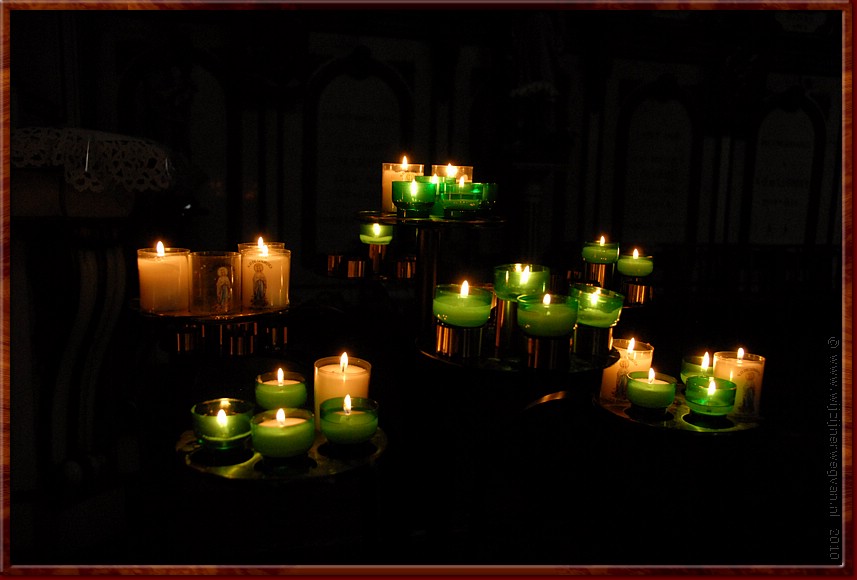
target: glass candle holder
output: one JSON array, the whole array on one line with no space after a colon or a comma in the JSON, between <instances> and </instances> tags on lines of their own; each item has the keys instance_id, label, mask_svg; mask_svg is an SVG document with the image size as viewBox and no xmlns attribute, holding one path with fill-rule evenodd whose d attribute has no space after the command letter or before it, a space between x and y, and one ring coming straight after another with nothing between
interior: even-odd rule
<instances>
[{"instance_id":1,"label":"glass candle holder","mask_svg":"<svg viewBox=\"0 0 857 580\"><path fill-rule=\"evenodd\" d=\"M145 312L160 313L188 312L189 288L189 260L190 250L182 248L165 248L160 242L157 248L137 249L137 258L140 298L140 309Z\"/></svg>"},{"instance_id":2,"label":"glass candle holder","mask_svg":"<svg viewBox=\"0 0 857 580\"><path fill-rule=\"evenodd\" d=\"M550 271L549 267L533 264L514 263L494 266L494 291L499 300L516 301L518 296L530 294L542 294L546 291L550 278Z\"/></svg>"},{"instance_id":3,"label":"glass candle holder","mask_svg":"<svg viewBox=\"0 0 857 580\"><path fill-rule=\"evenodd\" d=\"M653 269L653 260L652 256L640 256L636 254L623 254L617 259L616 266L619 272L624 275L632 277L645 277L652 273Z\"/></svg>"},{"instance_id":4,"label":"glass candle holder","mask_svg":"<svg viewBox=\"0 0 857 580\"><path fill-rule=\"evenodd\" d=\"M353 397L367 398L371 372L371 364L367 361L354 357L349 357L344 353L340 356L325 357L314 361L314 401L316 430L320 429L320 404L329 399L349 395Z\"/></svg>"},{"instance_id":5,"label":"glass candle holder","mask_svg":"<svg viewBox=\"0 0 857 580\"><path fill-rule=\"evenodd\" d=\"M362 243L376 245L388 245L393 239L393 225L383 225L376 223L360 224L359 238Z\"/></svg>"},{"instance_id":6,"label":"glass candle holder","mask_svg":"<svg viewBox=\"0 0 857 580\"><path fill-rule=\"evenodd\" d=\"M483 183L483 190L482 201L480 207L480 213L485 214L489 214L493 212L497 204L498 194L498 183Z\"/></svg>"},{"instance_id":7,"label":"glass candle holder","mask_svg":"<svg viewBox=\"0 0 857 580\"><path fill-rule=\"evenodd\" d=\"M209 448L226 450L240 447L250 435L250 421L253 415L253 404L244 400L229 398L221 398L198 403L191 408L192 423L195 436L200 443Z\"/></svg>"},{"instance_id":8,"label":"glass candle holder","mask_svg":"<svg viewBox=\"0 0 857 580\"><path fill-rule=\"evenodd\" d=\"M469 181L454 183L446 183L439 193L439 199L444 211L444 217L449 219L472 218L482 207L486 189L490 196L491 184L480 183Z\"/></svg>"},{"instance_id":9,"label":"glass candle holder","mask_svg":"<svg viewBox=\"0 0 857 580\"><path fill-rule=\"evenodd\" d=\"M680 378L683 384L687 385L688 379L693 376L701 376L708 377L713 376L713 365L709 362L703 366L703 360L706 356L694 355L690 355L682 358L680 374Z\"/></svg>"},{"instance_id":10,"label":"glass candle holder","mask_svg":"<svg viewBox=\"0 0 857 580\"><path fill-rule=\"evenodd\" d=\"M467 328L481 327L489 320L493 295L490 291L480 288L469 287L466 283L460 284L449 284L436 286L433 301L433 314L436 319L448 325Z\"/></svg>"},{"instance_id":11,"label":"glass candle holder","mask_svg":"<svg viewBox=\"0 0 857 580\"><path fill-rule=\"evenodd\" d=\"M408 163L407 157L403 157L402 163L382 163L382 205L381 210L384 212L391 212L396 211L392 195L392 181L410 181L418 176L422 176L424 171L424 164L418 164Z\"/></svg>"},{"instance_id":12,"label":"glass candle holder","mask_svg":"<svg viewBox=\"0 0 857 580\"><path fill-rule=\"evenodd\" d=\"M589 263L605 264L609 264L617 262L619 255L619 246L618 242L605 242L602 237L602 240L585 242L582 251L582 256L585 261Z\"/></svg>"},{"instance_id":13,"label":"glass candle holder","mask_svg":"<svg viewBox=\"0 0 857 580\"><path fill-rule=\"evenodd\" d=\"M397 209L397 216L405 218L416 218L429 217L431 209L435 203L437 194L437 184L425 179L415 179L408 181L392 181L392 192L393 202Z\"/></svg>"},{"instance_id":14,"label":"glass candle holder","mask_svg":"<svg viewBox=\"0 0 857 580\"><path fill-rule=\"evenodd\" d=\"M578 315L578 323L597 328L607 328L615 326L618 322L621 312L624 299L623 295L600 287L577 283L572 285L570 295L576 298L579 306Z\"/></svg>"},{"instance_id":15,"label":"glass candle holder","mask_svg":"<svg viewBox=\"0 0 857 580\"><path fill-rule=\"evenodd\" d=\"M736 384L725 379L708 376L692 376L687 379L685 393L685 401L691 411L702 415L715 416L724 416L732 412L736 397Z\"/></svg>"},{"instance_id":16,"label":"glass candle holder","mask_svg":"<svg viewBox=\"0 0 857 580\"><path fill-rule=\"evenodd\" d=\"M330 442L338 444L357 444L370 440L377 430L378 426L378 405L376 401L361 397L348 397L346 403L346 397L336 397L322 402L320 409L321 417L321 431Z\"/></svg>"},{"instance_id":17,"label":"glass candle holder","mask_svg":"<svg viewBox=\"0 0 857 580\"><path fill-rule=\"evenodd\" d=\"M676 380L671 376L659 373L653 373L650 368L649 371L635 371L628 374L627 387L627 398L635 406L651 409L664 409L670 406L675 399L676 385Z\"/></svg>"},{"instance_id":18,"label":"glass candle holder","mask_svg":"<svg viewBox=\"0 0 857 580\"><path fill-rule=\"evenodd\" d=\"M652 362L654 347L650 344L632 339L617 339L613 340L612 347L618 351L620 359L602 371L602 380L600 394L600 399L605 402L627 401L627 380L629 372L648 372Z\"/></svg>"},{"instance_id":19,"label":"glass candle holder","mask_svg":"<svg viewBox=\"0 0 857 580\"><path fill-rule=\"evenodd\" d=\"M209 315L234 313L240 311L241 277L241 255L237 252L203 251L190 253L191 274L190 283L190 311L195 314Z\"/></svg>"},{"instance_id":20,"label":"glass candle holder","mask_svg":"<svg viewBox=\"0 0 857 580\"><path fill-rule=\"evenodd\" d=\"M261 252L262 246L268 246L269 249L285 249L285 242L269 242L260 237L256 242L243 242L237 244L238 252L241 253L247 250L257 250Z\"/></svg>"},{"instance_id":21,"label":"glass candle holder","mask_svg":"<svg viewBox=\"0 0 857 580\"><path fill-rule=\"evenodd\" d=\"M577 320L578 304L575 298L559 294L536 294L518 296L517 323L525 334L536 337L559 337L568 336L572 333Z\"/></svg>"},{"instance_id":22,"label":"glass candle holder","mask_svg":"<svg viewBox=\"0 0 857 580\"><path fill-rule=\"evenodd\" d=\"M242 308L246 311L260 311L285 308L289 305L289 294L291 251L283 248L272 248L266 245L261 248L257 246L244 249L240 252L242 273L241 278L241 300Z\"/></svg>"},{"instance_id":23,"label":"glass candle holder","mask_svg":"<svg viewBox=\"0 0 857 580\"><path fill-rule=\"evenodd\" d=\"M751 418L759 417L759 407L765 363L765 358L759 355L751 354L739 350L734 352L730 351L715 352L713 373L714 377L728 379L737 386L734 411L735 415Z\"/></svg>"},{"instance_id":24,"label":"glass candle holder","mask_svg":"<svg viewBox=\"0 0 857 580\"><path fill-rule=\"evenodd\" d=\"M288 408L281 408L274 410L266 410L254 416L250 423L253 448L263 456L275 458L284 458L293 457L304 454L312 447L315 439L315 430L312 412L306 409Z\"/></svg>"},{"instance_id":25,"label":"glass candle holder","mask_svg":"<svg viewBox=\"0 0 857 580\"><path fill-rule=\"evenodd\" d=\"M303 406L307 399L306 379L303 374L295 372L285 372L278 368L278 371L264 373L257 376L255 384L255 394L256 404L263 409L269 410L280 408L297 408Z\"/></svg>"},{"instance_id":26,"label":"glass candle holder","mask_svg":"<svg viewBox=\"0 0 857 580\"><path fill-rule=\"evenodd\" d=\"M432 166L431 176L436 175L442 179L447 179L452 183L457 183L463 176L465 181L473 181L473 166L454 165L450 163L446 165L434 164Z\"/></svg>"}]
</instances>

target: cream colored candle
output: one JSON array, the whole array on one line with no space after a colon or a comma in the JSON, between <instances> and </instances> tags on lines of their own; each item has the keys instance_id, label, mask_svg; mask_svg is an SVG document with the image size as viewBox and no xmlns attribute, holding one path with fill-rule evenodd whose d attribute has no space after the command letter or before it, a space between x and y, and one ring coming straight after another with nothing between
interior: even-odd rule
<instances>
[{"instance_id":1,"label":"cream colored candle","mask_svg":"<svg viewBox=\"0 0 857 580\"><path fill-rule=\"evenodd\" d=\"M140 307L142 311L157 313L175 313L188 311L189 250L181 248L165 248L162 242L158 240L156 248L138 249L137 255L140 297Z\"/></svg>"},{"instance_id":2,"label":"cream colored candle","mask_svg":"<svg viewBox=\"0 0 857 580\"><path fill-rule=\"evenodd\" d=\"M286 249L272 248L264 244L260 246L246 248L241 250L242 282L242 306L245 311L262 310L285 308L289 303L289 284L291 251Z\"/></svg>"},{"instance_id":3,"label":"cream colored candle","mask_svg":"<svg viewBox=\"0 0 857 580\"><path fill-rule=\"evenodd\" d=\"M643 342L636 342L634 338L629 339L614 339L613 344L620 356L617 362L603 370L600 397L601 402L613 403L627 400L627 393L626 389L628 374L635 371L642 371L647 372L651 367L653 355L653 346Z\"/></svg>"},{"instance_id":4,"label":"cream colored candle","mask_svg":"<svg viewBox=\"0 0 857 580\"><path fill-rule=\"evenodd\" d=\"M393 202L392 193L392 181L412 181L418 175L423 175L424 168L424 164L413 164L408 162L407 156L403 156L401 163L382 163L382 205L381 210L384 212L395 212L396 208Z\"/></svg>"},{"instance_id":5,"label":"cream colored candle","mask_svg":"<svg viewBox=\"0 0 857 580\"><path fill-rule=\"evenodd\" d=\"M349 358L345 352L339 357L327 357L317 360L314 364L314 402L316 429L320 431L320 419L319 408L321 403L332 398L346 396L368 398L368 392L371 370L371 363L358 358Z\"/></svg>"},{"instance_id":6,"label":"cream colored candle","mask_svg":"<svg viewBox=\"0 0 857 580\"><path fill-rule=\"evenodd\" d=\"M755 418L759 416L760 399L765 362L765 358L756 354L745 353L743 347L734 352L728 351L715 352L713 373L714 377L726 379L734 383L737 387L734 407L732 415L744 418Z\"/></svg>"}]
</instances>

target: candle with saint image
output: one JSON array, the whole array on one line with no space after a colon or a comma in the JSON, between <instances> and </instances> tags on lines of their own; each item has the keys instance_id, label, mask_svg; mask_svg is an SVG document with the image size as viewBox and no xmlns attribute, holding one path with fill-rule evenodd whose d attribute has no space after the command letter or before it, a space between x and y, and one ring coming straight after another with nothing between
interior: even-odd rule
<instances>
[{"instance_id":1,"label":"candle with saint image","mask_svg":"<svg viewBox=\"0 0 857 580\"><path fill-rule=\"evenodd\" d=\"M321 431L330 442L340 444L354 444L369 441L378 428L378 406L376 402L370 399L358 397L352 398L348 393L343 397L336 397L323 402L320 409L321 417Z\"/></svg>"},{"instance_id":2,"label":"candle with saint image","mask_svg":"<svg viewBox=\"0 0 857 580\"><path fill-rule=\"evenodd\" d=\"M189 261L190 250L182 248L166 248L162 242L158 241L155 248L138 249L137 256L141 311L157 313L176 313L188 311L189 289Z\"/></svg>"},{"instance_id":3,"label":"candle with saint image","mask_svg":"<svg viewBox=\"0 0 857 580\"><path fill-rule=\"evenodd\" d=\"M275 410L268 410L254 416L251 422L251 431L252 443L255 450L265 457L280 458L294 457L306 453L313 445L315 438L315 431L312 412L304 409L286 408L280 408Z\"/></svg>"},{"instance_id":4,"label":"candle with saint image","mask_svg":"<svg viewBox=\"0 0 857 580\"><path fill-rule=\"evenodd\" d=\"M454 284L440 285L436 287L433 302L433 313L436 319L448 325L469 328L480 327L485 324L490 316L491 306L493 296L491 292L480 288L471 288L466 280L460 285Z\"/></svg>"},{"instance_id":5,"label":"candle with saint image","mask_svg":"<svg viewBox=\"0 0 857 580\"><path fill-rule=\"evenodd\" d=\"M547 293L543 295L523 295L518 297L517 323L524 333L531 336L540 337L559 337L571 335L577 319L578 307L576 299L566 296Z\"/></svg>"},{"instance_id":6,"label":"candle with saint image","mask_svg":"<svg viewBox=\"0 0 857 580\"><path fill-rule=\"evenodd\" d=\"M265 243L259 237L259 245L251 245L240 249L242 273L242 307L246 310L261 310L283 308L289 305L289 288L291 251L284 248L274 248Z\"/></svg>"},{"instance_id":7,"label":"candle with saint image","mask_svg":"<svg viewBox=\"0 0 857 580\"><path fill-rule=\"evenodd\" d=\"M281 367L275 372L263 373L256 377L255 392L256 402L259 407L267 410L290 407L294 408L301 407L307 400L306 380L302 374L294 372L285 372Z\"/></svg>"},{"instance_id":8,"label":"candle with saint image","mask_svg":"<svg viewBox=\"0 0 857 580\"><path fill-rule=\"evenodd\" d=\"M759 355L746 353L742 347L735 351L727 351L715 352L713 373L714 377L726 379L736 384L735 406L734 404L733 414L740 417L754 418L759 416L759 407L765 363L765 358Z\"/></svg>"},{"instance_id":9,"label":"candle with saint image","mask_svg":"<svg viewBox=\"0 0 857 580\"><path fill-rule=\"evenodd\" d=\"M335 397L343 397L347 394L358 397L367 398L371 371L371 364L365 360L353 357L349 358L344 351L340 357L332 356L319 359L314 363L314 401L316 429L320 430L320 418L319 409L322 402Z\"/></svg>"},{"instance_id":10,"label":"candle with saint image","mask_svg":"<svg viewBox=\"0 0 857 580\"><path fill-rule=\"evenodd\" d=\"M628 374L627 387L627 398L631 403L640 407L657 409L669 407L674 402L676 381L673 377L656 372L652 367L646 371L635 371Z\"/></svg>"},{"instance_id":11,"label":"candle with saint image","mask_svg":"<svg viewBox=\"0 0 857 580\"><path fill-rule=\"evenodd\" d=\"M627 379L629 373L640 371L646 372L650 369L653 356L653 345L637 341L633 337L629 339L613 339L613 347L619 352L619 360L602 371L602 380L600 394L601 401L609 402L626 401Z\"/></svg>"},{"instance_id":12,"label":"candle with saint image","mask_svg":"<svg viewBox=\"0 0 857 580\"><path fill-rule=\"evenodd\" d=\"M413 164L408 162L407 156L402 156L402 163L382 163L382 203L381 210L384 212L395 212L396 208L393 203L392 181L411 181L417 176L422 176L424 169L424 164Z\"/></svg>"}]
</instances>

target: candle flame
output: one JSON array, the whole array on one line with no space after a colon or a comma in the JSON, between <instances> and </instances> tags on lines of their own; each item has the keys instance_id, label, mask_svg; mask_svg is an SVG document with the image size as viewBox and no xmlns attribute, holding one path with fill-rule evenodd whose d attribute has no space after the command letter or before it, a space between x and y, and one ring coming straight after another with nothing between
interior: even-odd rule
<instances>
[{"instance_id":1,"label":"candle flame","mask_svg":"<svg viewBox=\"0 0 857 580\"><path fill-rule=\"evenodd\" d=\"M737 357L739 361L744 359L745 353L745 352L743 348L739 348L737 352Z\"/></svg>"},{"instance_id":2,"label":"candle flame","mask_svg":"<svg viewBox=\"0 0 857 580\"><path fill-rule=\"evenodd\" d=\"M348 358L347 353L343 352L340 358L340 368L342 373L345 373L348 366Z\"/></svg>"},{"instance_id":3,"label":"candle flame","mask_svg":"<svg viewBox=\"0 0 857 580\"><path fill-rule=\"evenodd\" d=\"M352 407L352 403L351 399L350 394L346 394L344 398L343 405L343 409L345 414L348 415L350 414Z\"/></svg>"},{"instance_id":4,"label":"candle flame","mask_svg":"<svg viewBox=\"0 0 857 580\"><path fill-rule=\"evenodd\" d=\"M284 379L284 372L282 368L278 368L277 375L278 386L279 385L283 385Z\"/></svg>"},{"instance_id":5,"label":"candle flame","mask_svg":"<svg viewBox=\"0 0 857 580\"><path fill-rule=\"evenodd\" d=\"M706 351L703 356L702 361L701 368L702 366L703 371L706 371L710 363L710 357L708 352Z\"/></svg>"},{"instance_id":6,"label":"candle flame","mask_svg":"<svg viewBox=\"0 0 857 580\"><path fill-rule=\"evenodd\" d=\"M277 421L280 426L284 426L285 424L285 412L283 408L279 408L276 413L276 419Z\"/></svg>"},{"instance_id":7,"label":"candle flame","mask_svg":"<svg viewBox=\"0 0 857 580\"><path fill-rule=\"evenodd\" d=\"M446 168L446 172L448 177L454 177L457 175L458 169L455 165L454 167L451 163L449 164L448 164Z\"/></svg>"},{"instance_id":8,"label":"candle flame","mask_svg":"<svg viewBox=\"0 0 857 580\"><path fill-rule=\"evenodd\" d=\"M415 180L412 180L410 186L410 193L412 197L416 197L417 193L417 185Z\"/></svg>"},{"instance_id":9,"label":"candle flame","mask_svg":"<svg viewBox=\"0 0 857 580\"><path fill-rule=\"evenodd\" d=\"M551 299L550 294L545 294L544 298L543 299L543 304L546 306L550 305L551 301Z\"/></svg>"},{"instance_id":10,"label":"candle flame","mask_svg":"<svg viewBox=\"0 0 857 580\"><path fill-rule=\"evenodd\" d=\"M221 427L227 427L226 411L222 408L218 412L216 418L217 423Z\"/></svg>"},{"instance_id":11,"label":"candle flame","mask_svg":"<svg viewBox=\"0 0 857 580\"><path fill-rule=\"evenodd\" d=\"M430 181L434 184L438 184L439 183L439 179L436 173L434 174L433 174Z\"/></svg>"},{"instance_id":12,"label":"candle flame","mask_svg":"<svg viewBox=\"0 0 857 580\"><path fill-rule=\"evenodd\" d=\"M269 247L265 244L263 244L260 248L261 256L265 257L269 256Z\"/></svg>"},{"instance_id":13,"label":"candle flame","mask_svg":"<svg viewBox=\"0 0 857 580\"><path fill-rule=\"evenodd\" d=\"M401 166L402 170L407 171L409 166L409 164L406 156L403 155Z\"/></svg>"},{"instance_id":14,"label":"candle flame","mask_svg":"<svg viewBox=\"0 0 857 580\"><path fill-rule=\"evenodd\" d=\"M716 391L716 384L713 378L710 378L709 383L707 390L707 395L710 396L714 395Z\"/></svg>"},{"instance_id":15,"label":"candle flame","mask_svg":"<svg viewBox=\"0 0 857 580\"><path fill-rule=\"evenodd\" d=\"M460 296L463 297L467 297L469 294L469 284L465 279L461 285Z\"/></svg>"},{"instance_id":16,"label":"candle flame","mask_svg":"<svg viewBox=\"0 0 857 580\"><path fill-rule=\"evenodd\" d=\"M654 369L650 367L648 373L648 384L652 384L655 379L655 373Z\"/></svg>"},{"instance_id":17,"label":"candle flame","mask_svg":"<svg viewBox=\"0 0 857 580\"><path fill-rule=\"evenodd\" d=\"M596 291L589 294L589 298L590 304L595 307L598 303L600 292L600 288L596 288L595 290Z\"/></svg>"},{"instance_id":18,"label":"candle flame","mask_svg":"<svg viewBox=\"0 0 857 580\"><path fill-rule=\"evenodd\" d=\"M599 244L603 246L605 243L605 237L602 235L600 238Z\"/></svg>"},{"instance_id":19,"label":"candle flame","mask_svg":"<svg viewBox=\"0 0 857 580\"><path fill-rule=\"evenodd\" d=\"M257 245L260 250L265 244L262 236L260 236L257 241Z\"/></svg>"},{"instance_id":20,"label":"candle flame","mask_svg":"<svg viewBox=\"0 0 857 580\"><path fill-rule=\"evenodd\" d=\"M637 249L635 248L633 251L633 259L638 259L639 255L639 253Z\"/></svg>"},{"instance_id":21,"label":"candle flame","mask_svg":"<svg viewBox=\"0 0 857 580\"><path fill-rule=\"evenodd\" d=\"M521 282L521 284L527 284L530 276L530 269L529 265L528 265L524 267L524 268L520 278Z\"/></svg>"},{"instance_id":22,"label":"candle flame","mask_svg":"<svg viewBox=\"0 0 857 580\"><path fill-rule=\"evenodd\" d=\"M630 355L634 350L635 343L635 339L631 338L629 341L627 349L628 354Z\"/></svg>"},{"instance_id":23,"label":"candle flame","mask_svg":"<svg viewBox=\"0 0 857 580\"><path fill-rule=\"evenodd\" d=\"M522 265L518 263L517 263L513 266L515 266L515 272L521 272L522 270Z\"/></svg>"},{"instance_id":24,"label":"candle flame","mask_svg":"<svg viewBox=\"0 0 857 580\"><path fill-rule=\"evenodd\" d=\"M381 227L379 223L374 223L372 226L373 235L377 237L379 236L381 231Z\"/></svg>"},{"instance_id":25,"label":"candle flame","mask_svg":"<svg viewBox=\"0 0 857 580\"><path fill-rule=\"evenodd\" d=\"M158 241L156 245L156 251L158 256L161 257L165 256L165 250L164 245L162 241Z\"/></svg>"},{"instance_id":26,"label":"candle flame","mask_svg":"<svg viewBox=\"0 0 857 580\"><path fill-rule=\"evenodd\" d=\"M463 187L465 183L465 176L461 176L459 179L458 183L459 187Z\"/></svg>"}]
</instances>

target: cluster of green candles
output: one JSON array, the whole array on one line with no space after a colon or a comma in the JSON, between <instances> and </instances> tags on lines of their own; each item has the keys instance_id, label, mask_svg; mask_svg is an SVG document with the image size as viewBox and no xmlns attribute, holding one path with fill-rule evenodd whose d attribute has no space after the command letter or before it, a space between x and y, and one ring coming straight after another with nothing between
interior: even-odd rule
<instances>
[{"instance_id":1,"label":"cluster of green candles","mask_svg":"<svg viewBox=\"0 0 857 580\"><path fill-rule=\"evenodd\" d=\"M581 252L584 262L588 264L602 264L606 265L615 264L617 270L623 275L636 278L646 277L653 272L653 260L652 256L641 255L638 249L633 249L631 253L620 254L619 242L607 242L602 235L599 240L585 242Z\"/></svg>"},{"instance_id":2,"label":"cluster of green candles","mask_svg":"<svg viewBox=\"0 0 857 580\"><path fill-rule=\"evenodd\" d=\"M305 455L314 444L318 430L333 444L351 445L365 442L372 438L378 427L378 403L367 397L370 364L360 359L351 359L350 364L345 352L341 357L326 357L315 362L315 391L316 411L303 408L308 398L305 378L301 373L284 371L281 367L277 371L258 375L255 384L255 403L233 398L223 398L206 401L194 405L191 410L194 432L199 442L210 449L225 450L242 447L250 440L255 451L268 458L287 458Z\"/></svg>"}]
</instances>

